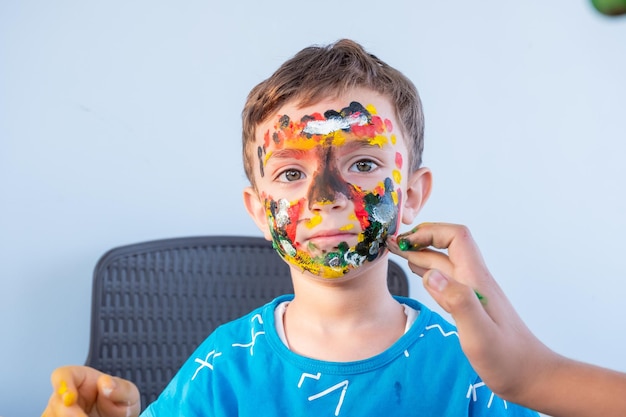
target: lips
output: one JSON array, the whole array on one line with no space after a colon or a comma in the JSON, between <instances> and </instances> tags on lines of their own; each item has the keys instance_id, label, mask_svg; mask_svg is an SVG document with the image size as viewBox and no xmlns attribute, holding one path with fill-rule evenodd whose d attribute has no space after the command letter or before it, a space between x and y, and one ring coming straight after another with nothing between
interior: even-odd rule
<instances>
[{"instance_id":1,"label":"lips","mask_svg":"<svg viewBox=\"0 0 626 417\"><path fill-rule=\"evenodd\" d=\"M305 238L304 241L318 248L327 250L337 248L340 244L345 242L349 246L353 246L356 242L357 234L355 233L335 230L329 230L327 231L319 231Z\"/></svg>"}]
</instances>

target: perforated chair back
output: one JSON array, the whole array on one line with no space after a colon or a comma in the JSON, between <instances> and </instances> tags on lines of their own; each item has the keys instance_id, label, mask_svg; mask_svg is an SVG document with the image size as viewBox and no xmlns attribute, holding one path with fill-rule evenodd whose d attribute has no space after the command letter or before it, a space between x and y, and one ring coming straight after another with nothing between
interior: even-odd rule
<instances>
[{"instance_id":1,"label":"perforated chair back","mask_svg":"<svg viewBox=\"0 0 626 417\"><path fill-rule=\"evenodd\" d=\"M94 269L90 346L86 364L107 373L133 381L141 392L142 410L156 398L183 363L203 340L219 325L237 318L270 301L278 295L293 293L288 265L276 254L270 242L258 237L230 236L208 236L158 240L118 247L109 251L102 256ZM398 265L390 260L388 281L392 294L408 296L408 278Z\"/></svg>"}]
</instances>

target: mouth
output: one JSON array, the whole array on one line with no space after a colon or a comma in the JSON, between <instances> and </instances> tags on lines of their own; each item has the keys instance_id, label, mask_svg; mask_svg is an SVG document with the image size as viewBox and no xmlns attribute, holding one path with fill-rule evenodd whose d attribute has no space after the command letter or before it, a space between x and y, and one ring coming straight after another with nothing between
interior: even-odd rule
<instances>
[{"instance_id":1,"label":"mouth","mask_svg":"<svg viewBox=\"0 0 626 417\"><path fill-rule=\"evenodd\" d=\"M329 231L327 232L320 232L308 237L305 241L308 247L320 250L324 252L338 249L340 245L354 246L356 243L357 235L354 233L350 233L339 231Z\"/></svg>"}]
</instances>

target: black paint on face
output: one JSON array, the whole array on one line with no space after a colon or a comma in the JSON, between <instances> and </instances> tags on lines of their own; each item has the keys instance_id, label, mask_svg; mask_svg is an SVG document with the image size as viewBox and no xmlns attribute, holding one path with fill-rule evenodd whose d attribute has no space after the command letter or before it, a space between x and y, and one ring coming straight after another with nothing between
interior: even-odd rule
<instances>
[{"instance_id":1,"label":"black paint on face","mask_svg":"<svg viewBox=\"0 0 626 417\"><path fill-rule=\"evenodd\" d=\"M315 203L334 203L337 194L342 194L348 199L352 198L349 184L344 181L334 161L335 148L331 146L318 148L318 151L320 163L312 181L307 197L310 210Z\"/></svg>"},{"instance_id":2,"label":"black paint on face","mask_svg":"<svg viewBox=\"0 0 626 417\"><path fill-rule=\"evenodd\" d=\"M260 146L258 146L257 151L257 153L259 161L260 176L263 177L264 177L264 169L263 154L264 152L262 147Z\"/></svg>"}]
</instances>

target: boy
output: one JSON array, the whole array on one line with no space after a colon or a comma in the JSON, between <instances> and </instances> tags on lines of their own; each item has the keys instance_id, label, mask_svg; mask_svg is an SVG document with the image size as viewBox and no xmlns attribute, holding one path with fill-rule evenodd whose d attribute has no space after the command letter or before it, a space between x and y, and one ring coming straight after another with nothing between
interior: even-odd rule
<instances>
[{"instance_id":1,"label":"boy","mask_svg":"<svg viewBox=\"0 0 626 417\"><path fill-rule=\"evenodd\" d=\"M485 386L462 353L454 327L413 299L393 298L387 287L387 241L392 245L400 223L411 224L431 192L431 172L420 167L423 144L423 116L417 90L407 78L350 40L343 40L327 47L306 47L250 92L243 114L243 150L245 170L252 185L244 190L244 205L265 236L290 265L295 296L283 296L237 320L220 327L202 343L145 415L252 416L312 415L327 416L427 415L432 416L496 415L532 416L536 413L499 399ZM44 415L63 415L62 411L82 408L96 415L126 415L137 410L136 390L124 382L85 368L65 368L53 374L54 393Z\"/></svg>"}]
</instances>

